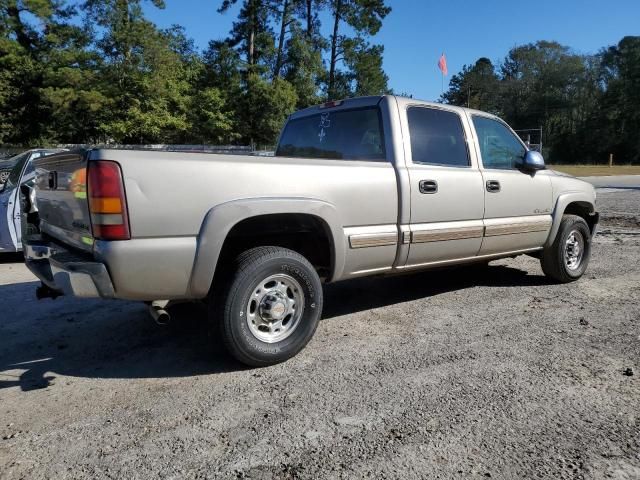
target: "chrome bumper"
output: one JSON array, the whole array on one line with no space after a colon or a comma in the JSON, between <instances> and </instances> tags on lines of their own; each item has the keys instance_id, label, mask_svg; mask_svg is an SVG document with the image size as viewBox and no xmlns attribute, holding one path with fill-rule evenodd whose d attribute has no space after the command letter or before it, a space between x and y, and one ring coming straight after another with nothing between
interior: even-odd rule
<instances>
[{"instance_id":1,"label":"chrome bumper","mask_svg":"<svg viewBox=\"0 0 640 480\"><path fill-rule=\"evenodd\" d=\"M96 262L86 255L73 253L58 245L50 242L38 240L30 240L24 243L25 264L46 286L57 292L67 295L85 298L115 298L115 291L106 266L100 262Z\"/></svg>"}]
</instances>

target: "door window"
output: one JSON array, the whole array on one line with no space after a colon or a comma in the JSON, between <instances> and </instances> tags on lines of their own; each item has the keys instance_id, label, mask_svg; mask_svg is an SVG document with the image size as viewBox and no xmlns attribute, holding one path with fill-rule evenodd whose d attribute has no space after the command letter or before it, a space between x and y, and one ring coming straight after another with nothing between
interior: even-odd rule
<instances>
[{"instance_id":1,"label":"door window","mask_svg":"<svg viewBox=\"0 0 640 480\"><path fill-rule=\"evenodd\" d=\"M516 169L523 159L526 149L517 137L502 122L486 117L474 115L473 120L480 148L483 166L487 169Z\"/></svg>"},{"instance_id":2,"label":"door window","mask_svg":"<svg viewBox=\"0 0 640 480\"><path fill-rule=\"evenodd\" d=\"M453 112L433 108L417 107L410 107L407 111L412 159L413 163L459 167L468 167L470 163L463 127L459 115Z\"/></svg>"}]
</instances>

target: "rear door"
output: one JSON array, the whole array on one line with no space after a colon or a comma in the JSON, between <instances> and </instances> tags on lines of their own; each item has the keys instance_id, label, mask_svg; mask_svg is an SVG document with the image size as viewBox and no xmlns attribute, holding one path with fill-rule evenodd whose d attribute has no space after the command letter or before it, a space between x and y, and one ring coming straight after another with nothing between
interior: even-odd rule
<instances>
[{"instance_id":1,"label":"rear door","mask_svg":"<svg viewBox=\"0 0 640 480\"><path fill-rule=\"evenodd\" d=\"M542 246L546 240L552 223L552 188L550 178L544 173L530 173L521 171L518 167L526 151L525 146L506 124L496 118L473 113L471 120L476 133L478 154L481 160L484 187L485 207L484 221L485 225L485 237L482 244L480 255L488 255L530 249Z\"/></svg>"},{"instance_id":2,"label":"rear door","mask_svg":"<svg viewBox=\"0 0 640 480\"><path fill-rule=\"evenodd\" d=\"M345 183L334 198L343 216L344 241L347 248L344 270L344 276L353 276L392 269L396 257L398 242L398 188L394 168L389 159L382 118L390 116L386 104L370 98L364 98L337 102L331 102L321 107L303 111L293 115L283 130L276 153L276 157L288 157L311 160L315 164L331 167L331 171L344 176L344 180L366 186L365 194L349 187L349 183ZM342 182L343 179L329 180L329 185L317 184L321 191L331 191L334 182ZM312 188L308 191L298 190L310 199L319 193ZM321 176L315 181L323 182ZM337 166L344 171L339 173Z\"/></svg>"},{"instance_id":3,"label":"rear door","mask_svg":"<svg viewBox=\"0 0 640 480\"><path fill-rule=\"evenodd\" d=\"M406 266L415 266L428 263L441 262L476 256L482 243L483 227L484 193L481 175L469 152L467 141L469 130L466 117L460 115L459 111L410 103L400 115L404 122L405 149L406 162L410 180L411 213L410 218L410 246Z\"/></svg>"}]
</instances>

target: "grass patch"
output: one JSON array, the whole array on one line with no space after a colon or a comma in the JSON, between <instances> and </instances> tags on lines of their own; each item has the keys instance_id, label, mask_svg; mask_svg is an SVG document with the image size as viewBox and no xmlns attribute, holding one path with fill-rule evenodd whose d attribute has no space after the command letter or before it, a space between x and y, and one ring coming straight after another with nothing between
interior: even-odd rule
<instances>
[{"instance_id":1,"label":"grass patch","mask_svg":"<svg viewBox=\"0 0 640 480\"><path fill-rule=\"evenodd\" d=\"M601 176L624 175L640 175L640 165L624 165L609 167L606 165L547 165L548 168L569 174L575 176Z\"/></svg>"}]
</instances>

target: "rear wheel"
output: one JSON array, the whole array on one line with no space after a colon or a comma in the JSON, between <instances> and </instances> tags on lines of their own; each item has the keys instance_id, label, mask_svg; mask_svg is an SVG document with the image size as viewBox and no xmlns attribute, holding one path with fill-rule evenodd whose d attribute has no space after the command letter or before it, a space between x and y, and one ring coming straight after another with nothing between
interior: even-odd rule
<instances>
[{"instance_id":1,"label":"rear wheel","mask_svg":"<svg viewBox=\"0 0 640 480\"><path fill-rule=\"evenodd\" d=\"M564 215L554 242L542 252L541 263L544 274L560 283L567 283L579 279L585 272L589 262L591 250L591 232L585 220L581 217L574 215Z\"/></svg>"},{"instance_id":2,"label":"rear wheel","mask_svg":"<svg viewBox=\"0 0 640 480\"><path fill-rule=\"evenodd\" d=\"M267 366L284 361L294 356L310 341L318 325L322 308L322 286L317 273L308 261L296 252L280 247L258 247L244 252L236 259L223 291L212 301L212 313L219 324L225 346L231 355L241 362L250 366Z\"/></svg>"}]
</instances>

